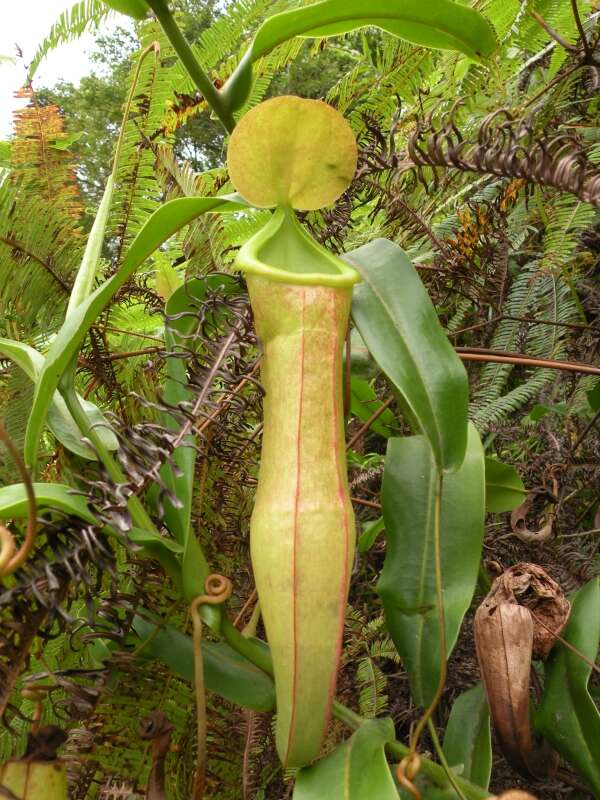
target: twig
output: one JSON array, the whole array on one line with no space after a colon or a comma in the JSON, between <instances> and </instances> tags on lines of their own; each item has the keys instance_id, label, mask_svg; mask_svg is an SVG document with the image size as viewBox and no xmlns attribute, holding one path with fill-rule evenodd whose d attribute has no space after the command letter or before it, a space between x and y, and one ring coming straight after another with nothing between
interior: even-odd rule
<instances>
[{"instance_id":1,"label":"twig","mask_svg":"<svg viewBox=\"0 0 600 800\"><path fill-rule=\"evenodd\" d=\"M380 510L382 508L381 504L373 501L369 501L361 498L355 497L351 497L351 501L358 504L363 505Z\"/></svg>"},{"instance_id":2,"label":"twig","mask_svg":"<svg viewBox=\"0 0 600 800\"><path fill-rule=\"evenodd\" d=\"M507 353L480 348L458 347L454 349L463 361L475 361L499 363L554 369L596 375L600 375L600 367L574 362L561 361L549 359L528 357L517 353Z\"/></svg>"},{"instance_id":3,"label":"twig","mask_svg":"<svg viewBox=\"0 0 600 800\"><path fill-rule=\"evenodd\" d=\"M375 421L387 410L394 400L394 396L391 396L370 416L357 432L357 433L352 436L346 446L347 451L352 448L368 430Z\"/></svg>"},{"instance_id":4,"label":"twig","mask_svg":"<svg viewBox=\"0 0 600 800\"><path fill-rule=\"evenodd\" d=\"M548 34L553 39L565 49L569 52L573 52L577 50L576 46L568 42L556 31L549 25L539 13L535 11L531 11L531 15Z\"/></svg>"}]
</instances>

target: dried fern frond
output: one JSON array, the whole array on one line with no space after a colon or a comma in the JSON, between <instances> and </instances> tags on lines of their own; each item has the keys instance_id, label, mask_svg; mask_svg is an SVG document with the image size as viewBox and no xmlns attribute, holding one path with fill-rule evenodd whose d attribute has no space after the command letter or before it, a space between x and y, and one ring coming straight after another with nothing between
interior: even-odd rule
<instances>
[{"instance_id":1,"label":"dried fern frond","mask_svg":"<svg viewBox=\"0 0 600 800\"><path fill-rule=\"evenodd\" d=\"M486 116L479 126L476 139L464 139L456 124L455 115L460 103L455 103L451 110L435 122L431 114L425 119L418 119L416 127L408 141L408 153L413 163L420 167L444 167L510 178L520 178L535 184L552 187L574 194L581 200L600 207L600 171L589 159L582 143L575 136L559 133L540 135L531 121L514 119L508 110L500 109Z\"/></svg>"}]
</instances>

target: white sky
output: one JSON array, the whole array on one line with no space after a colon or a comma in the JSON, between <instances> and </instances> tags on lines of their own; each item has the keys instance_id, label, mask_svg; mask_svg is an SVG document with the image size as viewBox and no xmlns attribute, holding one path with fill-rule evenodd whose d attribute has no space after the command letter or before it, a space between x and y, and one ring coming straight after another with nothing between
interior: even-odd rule
<instances>
[{"instance_id":1,"label":"white sky","mask_svg":"<svg viewBox=\"0 0 600 800\"><path fill-rule=\"evenodd\" d=\"M32 59L37 47L47 35L51 26L63 11L73 6L76 0L0 0L0 56L15 56L15 43L23 50L24 59L15 65L0 63L0 139L6 138L10 134L12 126L12 111L23 103L14 98L13 93L22 85L26 72L25 67ZM93 36L85 33L82 37L51 52L39 67L34 80L34 86L52 86L61 78L77 84L81 77L91 72L92 67L88 55L93 43ZM104 24L103 31L120 24L126 24L126 17L112 14Z\"/></svg>"}]
</instances>

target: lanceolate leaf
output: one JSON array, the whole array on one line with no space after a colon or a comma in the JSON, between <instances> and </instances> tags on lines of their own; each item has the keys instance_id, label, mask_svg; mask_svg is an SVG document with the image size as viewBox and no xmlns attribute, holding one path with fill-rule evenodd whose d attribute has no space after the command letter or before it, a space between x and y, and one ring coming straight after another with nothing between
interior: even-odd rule
<instances>
[{"instance_id":1,"label":"lanceolate leaf","mask_svg":"<svg viewBox=\"0 0 600 800\"><path fill-rule=\"evenodd\" d=\"M493 458L485 458L486 489L486 511L495 513L511 511L519 507L525 499L527 493L520 477L514 467L503 463Z\"/></svg>"},{"instance_id":2,"label":"lanceolate leaf","mask_svg":"<svg viewBox=\"0 0 600 800\"><path fill-rule=\"evenodd\" d=\"M294 800L372 800L398 800L398 793L384 753L385 744L395 738L394 726L390 719L370 720L363 725L347 740L340 745L331 753L313 766L303 769L298 773L293 796Z\"/></svg>"},{"instance_id":3,"label":"lanceolate leaf","mask_svg":"<svg viewBox=\"0 0 600 800\"><path fill-rule=\"evenodd\" d=\"M184 594L188 601L203 591L204 582L210 571L204 555L190 524L196 462L195 437L189 435L173 454L171 463L166 463L161 472L162 478L180 503L176 508L167 497L164 502L164 519L172 534L184 548L182 572ZM198 322L196 314L208 291L223 287L232 291L238 290L238 284L233 278L223 275L214 275L201 279L192 279L176 290L169 299L165 309L169 322L165 330L165 346L171 354L194 348L193 332ZM192 401L191 393L187 386L186 360L175 355L167 359L163 397L167 404L174 406ZM202 615L210 623L219 612L215 607L205 606ZM169 428L176 431L179 425L169 414L164 414L162 422Z\"/></svg>"},{"instance_id":4,"label":"lanceolate leaf","mask_svg":"<svg viewBox=\"0 0 600 800\"><path fill-rule=\"evenodd\" d=\"M28 424L25 442L25 461L31 467L35 466L41 432L47 415L50 402L63 374L75 357L90 327L120 288L149 256L176 231L203 213L243 210L246 206L227 196L212 198L199 197L176 199L164 204L150 217L132 243L118 272L71 312L54 340L46 357L46 362L37 382L33 405Z\"/></svg>"},{"instance_id":5,"label":"lanceolate leaf","mask_svg":"<svg viewBox=\"0 0 600 800\"><path fill-rule=\"evenodd\" d=\"M82 435L59 393L55 392L48 410L48 426L57 439L70 451L86 459L96 460L96 453L82 441ZM43 355L33 348L21 342L4 339L0 339L0 352L15 362L23 371L31 381L35 383L44 368L45 360ZM80 401L91 425L94 426L105 447L109 450L116 450L118 446L118 441L116 436L110 428L101 412L95 404L80 397Z\"/></svg>"},{"instance_id":6,"label":"lanceolate leaf","mask_svg":"<svg viewBox=\"0 0 600 800\"><path fill-rule=\"evenodd\" d=\"M461 694L454 702L445 732L443 748L448 764L463 778L484 788L488 788L491 774L492 760L490 716L483 684L479 683Z\"/></svg>"},{"instance_id":7,"label":"lanceolate leaf","mask_svg":"<svg viewBox=\"0 0 600 800\"><path fill-rule=\"evenodd\" d=\"M450 471L457 469L463 460L467 438L467 414L468 388L466 372L440 325L435 309L415 269L400 247L385 239L378 239L344 256L361 274L364 280L354 288L352 316L369 350L400 394L406 411L418 433L424 433L431 445L437 463L442 469Z\"/></svg>"},{"instance_id":8,"label":"lanceolate leaf","mask_svg":"<svg viewBox=\"0 0 600 800\"><path fill-rule=\"evenodd\" d=\"M224 642L203 641L202 648L205 682L206 688L236 704L259 711L268 711L273 709L275 705L274 683L270 677ZM186 680L193 681L194 671L194 660L192 638L169 626L162 628L156 633L156 626L136 616L132 625L139 640L136 645L148 640L141 652L143 657L155 658L171 668L174 673Z\"/></svg>"},{"instance_id":9,"label":"lanceolate leaf","mask_svg":"<svg viewBox=\"0 0 600 800\"><path fill-rule=\"evenodd\" d=\"M595 797L600 798L600 714L588 691L591 666L581 659L577 653L557 642L546 664L546 675L542 702L535 716L535 727L578 772L592 788ZM573 600L569 621L563 633L563 638L592 662L596 661L600 640L600 579L595 578L578 591Z\"/></svg>"},{"instance_id":10,"label":"lanceolate leaf","mask_svg":"<svg viewBox=\"0 0 600 800\"><path fill-rule=\"evenodd\" d=\"M422 436L389 439L382 488L382 502L387 541L387 552L377 591L383 600L388 628L408 673L413 696L419 705L426 706L434 695L440 675L439 637L434 566L434 508L438 472L427 439ZM484 458L481 443L474 427L470 425L466 456L460 470L444 477L441 513L441 544L444 606L448 655L455 644L463 617L471 602L477 579L483 535L484 507Z\"/></svg>"},{"instance_id":11,"label":"lanceolate leaf","mask_svg":"<svg viewBox=\"0 0 600 800\"><path fill-rule=\"evenodd\" d=\"M273 15L262 24L236 70L227 83L222 93L229 110L234 111L244 104L250 92L252 81L252 66L255 61L278 45L296 36L315 38L339 35L366 26L375 26L393 35L418 45L438 49L457 50L478 61L490 55L496 47L495 34L486 20L476 11L448 0L372 0L366 4L363 0L325 0L321 2Z\"/></svg>"}]
</instances>

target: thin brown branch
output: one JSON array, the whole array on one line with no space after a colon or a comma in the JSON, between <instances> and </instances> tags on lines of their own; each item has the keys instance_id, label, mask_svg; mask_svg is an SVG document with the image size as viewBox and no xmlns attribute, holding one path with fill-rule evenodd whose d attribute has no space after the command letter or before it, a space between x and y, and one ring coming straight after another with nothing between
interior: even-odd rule
<instances>
[{"instance_id":1,"label":"thin brown branch","mask_svg":"<svg viewBox=\"0 0 600 800\"><path fill-rule=\"evenodd\" d=\"M565 40L562 36L549 25L539 13L535 11L530 11L531 15L542 28L547 32L549 36L569 52L574 52L578 48Z\"/></svg>"},{"instance_id":2,"label":"thin brown branch","mask_svg":"<svg viewBox=\"0 0 600 800\"><path fill-rule=\"evenodd\" d=\"M507 353L479 348L457 347L456 352L463 361L474 361L511 364L524 366L546 368L595 375L600 375L600 367L574 362L561 361L549 359L528 357L517 353Z\"/></svg>"},{"instance_id":3,"label":"thin brown branch","mask_svg":"<svg viewBox=\"0 0 600 800\"><path fill-rule=\"evenodd\" d=\"M350 497L352 502L372 508L380 510L382 508L381 504L373 501L366 500L362 498L354 497Z\"/></svg>"},{"instance_id":4,"label":"thin brown branch","mask_svg":"<svg viewBox=\"0 0 600 800\"><path fill-rule=\"evenodd\" d=\"M394 396L391 396L373 413L347 443L346 448L348 450L352 448L362 437L376 420L387 410L394 400Z\"/></svg>"}]
</instances>

